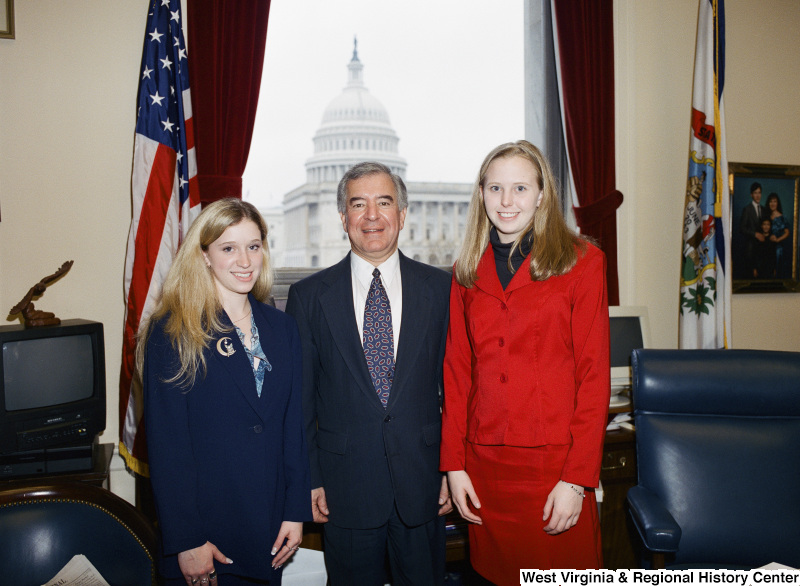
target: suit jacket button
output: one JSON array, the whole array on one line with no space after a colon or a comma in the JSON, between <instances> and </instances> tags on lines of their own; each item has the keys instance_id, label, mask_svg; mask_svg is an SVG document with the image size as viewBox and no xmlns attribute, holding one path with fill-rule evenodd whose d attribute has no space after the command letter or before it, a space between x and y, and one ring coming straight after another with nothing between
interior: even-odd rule
<instances>
[{"instance_id":1,"label":"suit jacket button","mask_svg":"<svg viewBox=\"0 0 800 586\"><path fill-rule=\"evenodd\" d=\"M263 427L260 425L257 425L253 427L253 431L258 434L263 432Z\"/></svg>"},{"instance_id":2,"label":"suit jacket button","mask_svg":"<svg viewBox=\"0 0 800 586\"><path fill-rule=\"evenodd\" d=\"M387 415L384 420L385 423L389 423L392 419L392 417L391 415Z\"/></svg>"}]
</instances>

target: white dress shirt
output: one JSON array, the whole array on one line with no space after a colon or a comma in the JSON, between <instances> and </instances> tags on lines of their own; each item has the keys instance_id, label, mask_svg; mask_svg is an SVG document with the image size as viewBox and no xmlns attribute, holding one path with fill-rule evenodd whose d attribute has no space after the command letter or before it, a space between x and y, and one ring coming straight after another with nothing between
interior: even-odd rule
<instances>
[{"instance_id":1,"label":"white dress shirt","mask_svg":"<svg viewBox=\"0 0 800 586\"><path fill-rule=\"evenodd\" d=\"M402 286L399 259L399 253L397 249L386 261L377 267L381 274L381 280L388 296L391 309L394 353L396 359L402 314ZM351 270L354 307L358 330L363 347L363 330L365 306L375 267L370 263L354 253L351 253Z\"/></svg>"}]
</instances>

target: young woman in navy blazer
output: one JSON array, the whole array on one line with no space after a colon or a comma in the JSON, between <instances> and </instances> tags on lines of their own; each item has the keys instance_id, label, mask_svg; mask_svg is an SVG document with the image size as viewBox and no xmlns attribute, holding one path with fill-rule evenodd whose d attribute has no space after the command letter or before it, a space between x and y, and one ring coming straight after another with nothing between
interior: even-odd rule
<instances>
[{"instance_id":1,"label":"young woman in navy blazer","mask_svg":"<svg viewBox=\"0 0 800 586\"><path fill-rule=\"evenodd\" d=\"M207 206L193 223L165 280L161 296L138 345L137 362L143 385L150 474L157 509L162 548L161 573L174 583L201 586L223 586L231 584L281 584L281 568L299 546L302 536L302 522L311 520L308 461L301 416L302 353L295 319L265 304L272 282L264 220L254 206L237 199L224 199Z\"/></svg>"},{"instance_id":2,"label":"young woman in navy blazer","mask_svg":"<svg viewBox=\"0 0 800 586\"><path fill-rule=\"evenodd\" d=\"M598 516L593 490L598 484L610 390L609 337L604 254L568 228L563 219L552 170L540 150L525 140L496 147L484 160L473 193L464 242L455 268L451 292L449 329L444 366L445 389L440 466L447 473L454 503L469 525L470 559L476 571L498 585L519 584L519 569L598 568L602 565Z\"/></svg>"}]
</instances>

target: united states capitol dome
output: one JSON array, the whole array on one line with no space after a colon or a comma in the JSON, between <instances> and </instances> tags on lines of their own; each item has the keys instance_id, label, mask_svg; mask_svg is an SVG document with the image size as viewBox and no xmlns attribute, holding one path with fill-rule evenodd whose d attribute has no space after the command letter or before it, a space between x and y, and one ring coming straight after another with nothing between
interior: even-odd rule
<instances>
[{"instance_id":1,"label":"united states capitol dome","mask_svg":"<svg viewBox=\"0 0 800 586\"><path fill-rule=\"evenodd\" d=\"M313 183L338 180L350 166L363 161L376 161L386 164L393 172L405 178L406 162L398 153L399 138L391 125L388 113L382 103L368 91L364 84L363 75L364 66L359 59L357 51L357 41L354 41L353 55L348 67L348 83L341 93L330 102L323 113L322 122L314 137L314 154L306 161L307 181Z\"/></svg>"},{"instance_id":2,"label":"united states capitol dome","mask_svg":"<svg viewBox=\"0 0 800 586\"><path fill-rule=\"evenodd\" d=\"M376 98L362 85L348 85L341 94L332 100L326 108L322 120L322 126L333 124L338 124L344 121L379 123L385 124L391 130L391 126L388 113L380 101Z\"/></svg>"}]
</instances>

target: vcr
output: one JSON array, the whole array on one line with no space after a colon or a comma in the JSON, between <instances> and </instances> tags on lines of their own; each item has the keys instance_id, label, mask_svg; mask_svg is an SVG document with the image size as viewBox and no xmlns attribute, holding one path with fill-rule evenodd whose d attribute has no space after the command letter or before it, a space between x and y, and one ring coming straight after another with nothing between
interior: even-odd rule
<instances>
[{"instance_id":1,"label":"vcr","mask_svg":"<svg viewBox=\"0 0 800 586\"><path fill-rule=\"evenodd\" d=\"M32 475L53 473L74 472L93 469L93 443L88 444L75 446L22 451L0 455L0 479Z\"/></svg>"},{"instance_id":2,"label":"vcr","mask_svg":"<svg viewBox=\"0 0 800 586\"><path fill-rule=\"evenodd\" d=\"M20 450L31 450L43 448L55 444L62 445L91 443L91 438L88 437L88 420L80 420L17 432L17 444Z\"/></svg>"}]
</instances>

